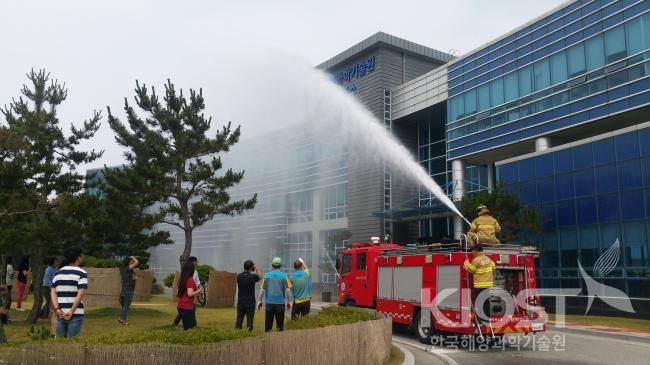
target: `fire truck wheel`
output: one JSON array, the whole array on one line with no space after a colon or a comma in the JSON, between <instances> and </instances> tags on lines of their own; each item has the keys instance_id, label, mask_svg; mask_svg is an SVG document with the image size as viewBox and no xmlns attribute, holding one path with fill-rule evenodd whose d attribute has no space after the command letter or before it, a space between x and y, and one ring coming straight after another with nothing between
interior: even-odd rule
<instances>
[{"instance_id":1,"label":"fire truck wheel","mask_svg":"<svg viewBox=\"0 0 650 365\"><path fill-rule=\"evenodd\" d=\"M426 322L426 318L422 318L420 314L420 310L416 310L414 313L414 322L412 326L415 334L420 342L427 344L429 344L429 340L431 336L431 319L430 317L428 323Z\"/></svg>"},{"instance_id":2,"label":"fire truck wheel","mask_svg":"<svg viewBox=\"0 0 650 365\"><path fill-rule=\"evenodd\" d=\"M343 306L350 307L356 307L356 302L353 300L346 300L343 304Z\"/></svg>"}]
</instances>

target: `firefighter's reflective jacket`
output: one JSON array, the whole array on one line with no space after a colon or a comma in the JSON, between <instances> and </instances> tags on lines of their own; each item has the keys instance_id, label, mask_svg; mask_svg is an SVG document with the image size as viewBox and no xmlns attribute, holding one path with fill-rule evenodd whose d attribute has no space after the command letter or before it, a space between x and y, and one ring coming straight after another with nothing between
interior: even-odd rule
<instances>
[{"instance_id":1,"label":"firefighter's reflective jacket","mask_svg":"<svg viewBox=\"0 0 650 365\"><path fill-rule=\"evenodd\" d=\"M478 252L472 260L473 261L466 260L464 263L464 269L473 274L474 286L476 288L489 288L493 286L493 272L495 267L495 263L488 257L481 252Z\"/></svg>"},{"instance_id":2,"label":"firefighter's reflective jacket","mask_svg":"<svg viewBox=\"0 0 650 365\"><path fill-rule=\"evenodd\" d=\"M496 233L500 232L501 228L498 222L495 218L487 214L485 214L478 217L474 220L470 226L470 231L468 234L468 238L474 241L476 244L475 235L477 235L480 243L484 243L499 244L500 242L496 237Z\"/></svg>"}]
</instances>

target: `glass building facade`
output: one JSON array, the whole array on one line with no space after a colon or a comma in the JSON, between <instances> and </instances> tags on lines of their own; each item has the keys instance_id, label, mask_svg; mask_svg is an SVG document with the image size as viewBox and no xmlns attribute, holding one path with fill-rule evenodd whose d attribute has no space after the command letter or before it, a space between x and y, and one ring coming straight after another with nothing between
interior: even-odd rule
<instances>
[{"instance_id":1,"label":"glass building facade","mask_svg":"<svg viewBox=\"0 0 650 365\"><path fill-rule=\"evenodd\" d=\"M650 286L647 282L647 271L650 266L650 125L646 123L613 136L595 138L508 161L497 166L498 180L506 185L509 190L517 192L526 204L537 207L543 218L543 234L534 238L542 252L538 273L543 286L575 288L582 284L577 267L577 261L593 276L592 268L597 259L618 240L621 248L619 260L616 267L604 280L606 284L617 287L632 296L650 297Z\"/></svg>"},{"instance_id":2,"label":"glass building facade","mask_svg":"<svg viewBox=\"0 0 650 365\"><path fill-rule=\"evenodd\" d=\"M650 24L649 1L576 1L548 16L476 52L449 66L448 135L448 155L452 159L583 123L646 104L650 101L650 82L647 78L650 66L646 60L650 59Z\"/></svg>"}]
</instances>

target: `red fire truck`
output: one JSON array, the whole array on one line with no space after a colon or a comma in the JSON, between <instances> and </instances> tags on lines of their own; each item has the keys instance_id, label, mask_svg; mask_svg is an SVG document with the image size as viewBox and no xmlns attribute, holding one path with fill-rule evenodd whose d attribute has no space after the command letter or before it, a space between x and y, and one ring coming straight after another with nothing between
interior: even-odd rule
<instances>
[{"instance_id":1,"label":"red fire truck","mask_svg":"<svg viewBox=\"0 0 650 365\"><path fill-rule=\"evenodd\" d=\"M412 247L389 244L354 243L351 248L343 251L340 260L339 305L346 305L373 308L380 314L392 318L393 323L409 325L422 342L428 341L432 335L454 334L459 335L475 335L491 334L496 337L508 333L532 333L546 331L544 310L537 306L540 302L536 289L534 257L539 254L534 247L509 245L484 246L484 253L496 263L494 285L489 296L491 312L490 320L480 322L473 304L476 299L470 274L463 269L463 262L472 255L462 244L434 244Z\"/></svg>"}]
</instances>

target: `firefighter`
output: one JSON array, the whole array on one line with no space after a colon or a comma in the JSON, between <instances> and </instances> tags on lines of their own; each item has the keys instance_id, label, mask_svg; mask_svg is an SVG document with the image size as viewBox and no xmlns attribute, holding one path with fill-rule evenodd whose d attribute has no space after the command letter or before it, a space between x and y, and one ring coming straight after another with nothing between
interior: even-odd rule
<instances>
[{"instance_id":1,"label":"firefighter","mask_svg":"<svg viewBox=\"0 0 650 365\"><path fill-rule=\"evenodd\" d=\"M290 280L282 270L281 272L282 262L278 256L272 259L272 271L266 273L262 281L261 286L259 299L257 307L261 310L263 301L265 304L265 332L269 332L272 329L274 320L275 319L277 329L282 332L284 328L285 302L287 310L291 310L291 289L292 285Z\"/></svg>"},{"instance_id":2,"label":"firefighter","mask_svg":"<svg viewBox=\"0 0 650 365\"><path fill-rule=\"evenodd\" d=\"M488 208L484 205L477 206L477 217L470 226L469 232L467 233L468 241L472 246L479 244L500 244L500 242L495 235L500 232L501 228L498 221L492 216Z\"/></svg>"},{"instance_id":3,"label":"firefighter","mask_svg":"<svg viewBox=\"0 0 650 365\"><path fill-rule=\"evenodd\" d=\"M464 263L464 269L473 275L473 281L477 299L481 293L486 290L489 292L490 288L493 287L493 282L495 263L488 257L484 255L482 245L474 245L471 250L473 256L472 260L466 259ZM483 303L483 311L489 320L491 313L489 295L488 297Z\"/></svg>"}]
</instances>

